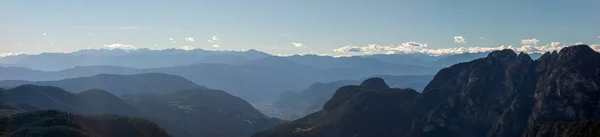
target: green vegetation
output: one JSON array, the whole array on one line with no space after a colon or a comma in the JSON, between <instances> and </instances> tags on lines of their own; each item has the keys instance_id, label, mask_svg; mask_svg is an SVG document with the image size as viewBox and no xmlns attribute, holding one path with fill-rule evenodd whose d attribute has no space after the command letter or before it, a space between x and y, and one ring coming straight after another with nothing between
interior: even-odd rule
<instances>
[{"instance_id":1,"label":"green vegetation","mask_svg":"<svg viewBox=\"0 0 600 137\"><path fill-rule=\"evenodd\" d=\"M0 129L0 136L23 137L170 137L169 134L152 122L138 118L124 117L112 115L86 116L53 110L44 110L42 111L38 111L19 113L0 117L0 125L2 125Z\"/></svg>"}]
</instances>

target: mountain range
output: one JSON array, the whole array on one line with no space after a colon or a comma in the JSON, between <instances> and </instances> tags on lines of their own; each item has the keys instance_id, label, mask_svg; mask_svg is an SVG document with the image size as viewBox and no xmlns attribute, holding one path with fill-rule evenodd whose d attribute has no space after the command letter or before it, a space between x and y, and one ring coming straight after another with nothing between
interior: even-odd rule
<instances>
[{"instance_id":1,"label":"mountain range","mask_svg":"<svg viewBox=\"0 0 600 137\"><path fill-rule=\"evenodd\" d=\"M489 53L469 53L453 55L433 56L421 54L402 54L337 57L313 55L273 56L266 53L254 50L242 51L218 51L196 50L187 51L175 49L163 50L150 50L146 49L130 50L122 50L118 49L110 50L105 49L101 50L85 50L69 53L46 53L35 55L19 55L0 58L0 76L0 80L47 81L53 81L83 77L89 77L100 74L122 74L161 73L181 76L194 82L210 88L223 90L254 103L260 103L276 100L283 91L298 91L316 82L330 82L348 79L360 79L380 75L432 75L440 69L449 65L482 57Z\"/></svg>"},{"instance_id":2,"label":"mountain range","mask_svg":"<svg viewBox=\"0 0 600 137\"><path fill-rule=\"evenodd\" d=\"M576 136L594 136L600 120L600 55L586 45L578 45L542 55L519 53L509 50L486 53L434 56L401 54L393 55L375 55L333 58L328 56L302 55L283 57L261 54L257 51L238 52L222 51L217 52L197 50L193 52L177 50L170 51L174 60L185 56L198 58L179 62L157 59L156 66L151 66L151 61L133 63L128 61L141 58L154 59L148 56L154 54L165 56L165 51L137 50L93 50L70 53L60 53L12 56L0 59L12 59L14 67L0 67L0 86L7 89L0 89L0 122L8 126L0 129L0 134L4 136L46 135L73 136L165 136L186 137L190 136L259 137L426 137L447 136L451 137ZM51 67L57 68L78 66L77 56L87 60L92 56L103 56L96 59L111 58L98 63L91 59L91 66L75 67L62 70L36 70L21 67L29 61L42 61L55 56L67 60ZM293 121L286 122L264 115L246 100L254 103L275 100L271 105L288 113L284 117ZM122 129L100 128L98 122ZM112 57L123 57L121 64L109 64L120 60ZM435 76L429 75L446 65L455 64L439 70ZM28 120L42 121L38 124L27 124ZM420 63L407 63L414 60Z\"/></svg>"},{"instance_id":3,"label":"mountain range","mask_svg":"<svg viewBox=\"0 0 600 137\"><path fill-rule=\"evenodd\" d=\"M438 72L421 93L411 89L401 89L389 88L381 78L368 79L358 86L346 86L338 89L333 96L324 106L322 110L299 119L253 135L255 137L370 137L374 136L383 137L479 137L484 136L495 137L534 136L582 136L586 133L593 133L597 131L595 122L600 118L600 95L600 55L585 44L563 48L560 52L545 53L535 61L528 55L523 53L517 54L511 50L493 51L487 57L453 65ZM596 134L587 134L584 136L593 136Z\"/></svg>"},{"instance_id":4,"label":"mountain range","mask_svg":"<svg viewBox=\"0 0 600 137\"><path fill-rule=\"evenodd\" d=\"M41 71L15 67L0 67L0 80L46 81L53 81L83 77L89 77L100 74L121 74L162 73L181 76L195 83L202 83L203 86L210 88L223 90L252 102L271 101L276 99L284 91L292 91L299 90L306 87L315 82L327 82L345 79L358 79L378 75L407 75L430 74L438 70L438 68L424 67L407 67L403 65L369 66L374 69L352 68L343 68L321 69L292 62L284 58L278 57L268 57L265 58L236 65L228 64L199 64L164 68L144 69L140 69L112 66L94 66L78 67L57 71Z\"/></svg>"}]
</instances>

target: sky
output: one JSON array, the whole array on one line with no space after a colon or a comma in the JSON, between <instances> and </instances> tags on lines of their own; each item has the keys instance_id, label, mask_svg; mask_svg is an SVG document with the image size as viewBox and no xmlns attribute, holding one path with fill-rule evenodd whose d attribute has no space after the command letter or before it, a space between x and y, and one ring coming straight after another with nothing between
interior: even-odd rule
<instances>
[{"instance_id":1,"label":"sky","mask_svg":"<svg viewBox=\"0 0 600 137\"><path fill-rule=\"evenodd\" d=\"M509 48L519 51L546 51L577 43L600 44L600 0L511 0L493 1L471 0L375 0L367 1L335 0L144 0L0 0L0 55L9 55L18 53L69 52L84 49L120 48L125 49L145 48L154 49L176 48L188 50L192 49L221 50L243 50L254 49L277 55L303 54L345 55L410 53L447 54Z\"/></svg>"}]
</instances>

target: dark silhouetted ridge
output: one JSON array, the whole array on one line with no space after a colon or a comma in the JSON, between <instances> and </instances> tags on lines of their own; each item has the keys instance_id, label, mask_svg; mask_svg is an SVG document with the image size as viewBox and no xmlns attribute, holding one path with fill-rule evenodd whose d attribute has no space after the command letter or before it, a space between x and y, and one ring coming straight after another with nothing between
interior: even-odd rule
<instances>
[{"instance_id":1,"label":"dark silhouetted ridge","mask_svg":"<svg viewBox=\"0 0 600 137\"><path fill-rule=\"evenodd\" d=\"M386 89L391 88L385 83L384 79L380 78L370 78L361 83L360 86L369 89Z\"/></svg>"},{"instance_id":2,"label":"dark silhouetted ridge","mask_svg":"<svg viewBox=\"0 0 600 137\"><path fill-rule=\"evenodd\" d=\"M517 57L517 55L513 50L509 49L504 49L500 51L494 51L488 54L487 58L491 59L508 60L513 59Z\"/></svg>"},{"instance_id":3,"label":"dark silhouetted ridge","mask_svg":"<svg viewBox=\"0 0 600 137\"><path fill-rule=\"evenodd\" d=\"M389 88L382 79L378 78L367 79L361 86L345 86L338 89L330 100L324 105L323 110L316 112L305 117L276 127L266 131L257 133L252 137L375 137L385 137L400 136L395 130L399 129L410 128L406 126L389 124L403 120L403 115L399 106L400 106L419 95L419 93L412 89L405 89Z\"/></svg>"},{"instance_id":4,"label":"dark silhouetted ridge","mask_svg":"<svg viewBox=\"0 0 600 137\"><path fill-rule=\"evenodd\" d=\"M161 128L152 122L143 119L111 115L93 116L85 116L52 110L45 110L41 111L37 111L14 114L9 116L0 116L0 124L3 127L0 131L0 136L7 136L16 137L27 136L36 137L40 136L59 137L170 137L170 135Z\"/></svg>"}]
</instances>

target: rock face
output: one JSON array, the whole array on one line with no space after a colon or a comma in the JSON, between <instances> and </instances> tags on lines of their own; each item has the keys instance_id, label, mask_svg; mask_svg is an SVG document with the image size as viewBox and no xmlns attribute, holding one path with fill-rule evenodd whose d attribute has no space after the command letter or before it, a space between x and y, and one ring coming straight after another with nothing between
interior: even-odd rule
<instances>
[{"instance_id":1,"label":"rock face","mask_svg":"<svg viewBox=\"0 0 600 137\"><path fill-rule=\"evenodd\" d=\"M405 128L400 125L390 124L403 119L397 115L401 110L398 106L402 105L411 99L417 97L419 93L411 89L406 89L384 88L388 86L382 79L376 78L366 80L361 86L346 86L337 90L332 99L327 102L322 110L295 121L281 125L273 129L255 134L253 137L302 137L306 136L317 137L371 137L376 136L380 137L400 135L394 129Z\"/></svg>"},{"instance_id":2,"label":"rock face","mask_svg":"<svg viewBox=\"0 0 600 137\"><path fill-rule=\"evenodd\" d=\"M472 61L468 63L456 65L448 68L461 71L454 76L448 74L452 79L439 81L435 78L426 89L424 94L415 100L414 107L408 108L406 113L420 112L414 115L417 123L407 136L477 136L504 137L521 136L526 129L550 122L573 122L600 118L600 106L598 106L600 89L598 85L600 81L600 55L586 45L578 45L563 49L559 52L547 53L535 61L525 54L516 55L513 51L507 50L493 52L485 58ZM421 105L429 98L441 98L435 105ZM445 83L438 87L437 83Z\"/></svg>"},{"instance_id":3,"label":"rock face","mask_svg":"<svg viewBox=\"0 0 600 137\"><path fill-rule=\"evenodd\" d=\"M391 128L370 135L382 137L435 137L439 136L450 137L508 137L521 136L529 129L534 129L543 124L558 122L577 122L587 120L600 119L600 55L585 44L563 48L560 52L547 53L534 62L527 54L522 53L518 54L511 50L506 50L491 52L487 57L459 64L440 70L420 95L402 104L384 105L389 111L390 116L368 117L361 117L370 120L387 119L394 122L386 122L382 129ZM325 113L335 109L340 100L345 100L350 92L341 92L339 96L332 98L324 108ZM544 130L530 130L527 135L537 135L529 132L543 131L544 133L559 133L558 128L549 128L542 126ZM271 136L259 133L254 137L283 137L282 134L267 134ZM358 121L357 119L340 120L343 126ZM320 132L307 132L303 136L325 136ZM368 128L374 125L359 125L363 128ZM382 99L373 99L368 101L378 102ZM348 132L352 133L361 129L355 129ZM310 116L319 115L324 112L319 112ZM345 134L351 136L357 134ZM268 132L274 133L272 129Z\"/></svg>"},{"instance_id":4,"label":"rock face","mask_svg":"<svg viewBox=\"0 0 600 137\"><path fill-rule=\"evenodd\" d=\"M590 120L588 121L579 122L563 123L548 123L538 126L531 128L526 132L524 133L523 137L595 137L600 136L600 121L596 120Z\"/></svg>"}]
</instances>

